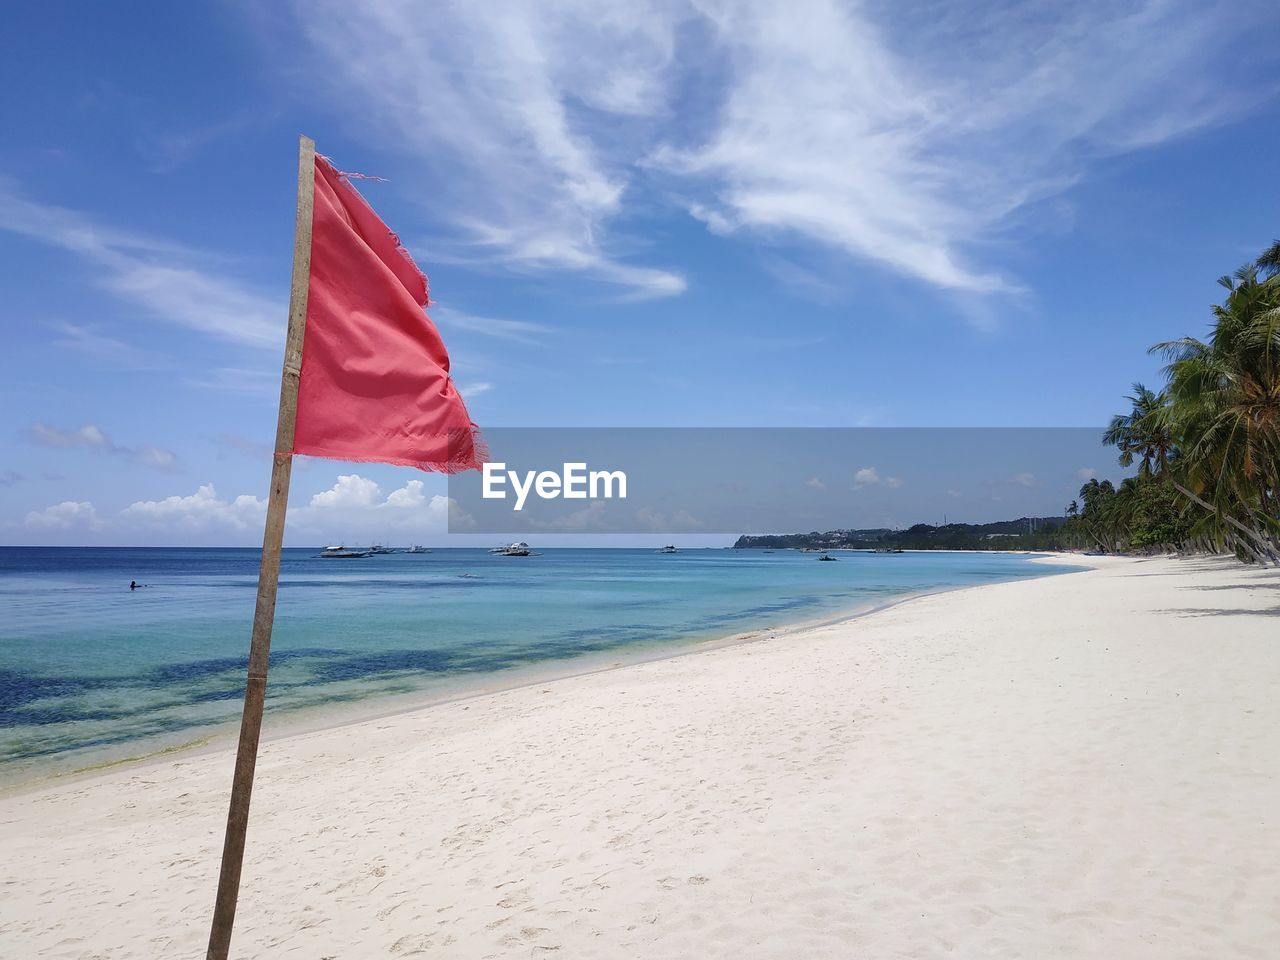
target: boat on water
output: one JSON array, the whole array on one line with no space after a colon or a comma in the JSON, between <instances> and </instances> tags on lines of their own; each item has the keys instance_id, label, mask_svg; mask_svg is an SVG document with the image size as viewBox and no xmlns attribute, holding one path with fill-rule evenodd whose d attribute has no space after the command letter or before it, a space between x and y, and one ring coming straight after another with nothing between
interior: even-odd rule
<instances>
[{"instance_id":1,"label":"boat on water","mask_svg":"<svg viewBox=\"0 0 1280 960\"><path fill-rule=\"evenodd\" d=\"M412 545L406 552L410 554L424 554L431 553L431 550L419 545Z\"/></svg>"},{"instance_id":2,"label":"boat on water","mask_svg":"<svg viewBox=\"0 0 1280 960\"><path fill-rule=\"evenodd\" d=\"M879 554L901 554L905 552L903 548L881 547L876 547L873 552Z\"/></svg>"},{"instance_id":3,"label":"boat on water","mask_svg":"<svg viewBox=\"0 0 1280 960\"><path fill-rule=\"evenodd\" d=\"M493 555L503 556L526 557L531 555L531 550L526 542L521 541L491 549L489 553Z\"/></svg>"},{"instance_id":4,"label":"boat on water","mask_svg":"<svg viewBox=\"0 0 1280 960\"><path fill-rule=\"evenodd\" d=\"M839 558L830 555L824 552L817 559L820 561L837 561Z\"/></svg>"},{"instance_id":5,"label":"boat on water","mask_svg":"<svg viewBox=\"0 0 1280 960\"><path fill-rule=\"evenodd\" d=\"M372 551L352 549L348 549L343 545L327 545L319 555L321 558L338 559L343 559L364 558L372 555Z\"/></svg>"},{"instance_id":6,"label":"boat on water","mask_svg":"<svg viewBox=\"0 0 1280 960\"><path fill-rule=\"evenodd\" d=\"M677 548L673 545L667 545L654 552L661 554L674 554L678 553Z\"/></svg>"},{"instance_id":7,"label":"boat on water","mask_svg":"<svg viewBox=\"0 0 1280 960\"><path fill-rule=\"evenodd\" d=\"M396 552L395 550L380 544L373 544L369 549L368 553L376 555L389 554Z\"/></svg>"}]
</instances>

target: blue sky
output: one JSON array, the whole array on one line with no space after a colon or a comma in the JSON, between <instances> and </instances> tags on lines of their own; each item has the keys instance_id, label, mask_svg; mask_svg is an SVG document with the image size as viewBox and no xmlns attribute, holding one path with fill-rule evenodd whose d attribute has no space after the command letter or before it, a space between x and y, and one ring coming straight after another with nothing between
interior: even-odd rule
<instances>
[{"instance_id":1,"label":"blue sky","mask_svg":"<svg viewBox=\"0 0 1280 960\"><path fill-rule=\"evenodd\" d=\"M1158 379L1151 342L1204 328L1219 277L1279 235L1280 76L1265 3L947 4L709 2L420 4L389 0L301 3L23 5L7 10L0 38L0 240L5 403L0 410L0 543L254 543L260 540L290 263L297 133L306 131L340 167L388 178L361 188L425 267L459 385L481 426L1081 426L1104 423L1135 379ZM295 472L290 542L313 543L368 526L439 541L444 480L402 469L301 460ZM1046 512L1057 512L1062 491L1045 488Z\"/></svg>"}]
</instances>

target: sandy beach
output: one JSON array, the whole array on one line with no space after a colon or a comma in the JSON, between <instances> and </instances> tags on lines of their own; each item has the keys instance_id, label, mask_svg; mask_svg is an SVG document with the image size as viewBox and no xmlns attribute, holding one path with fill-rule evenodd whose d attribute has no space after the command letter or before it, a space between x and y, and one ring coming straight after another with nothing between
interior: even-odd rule
<instances>
[{"instance_id":1,"label":"sandy beach","mask_svg":"<svg viewBox=\"0 0 1280 960\"><path fill-rule=\"evenodd\" d=\"M1089 559L1095 570L922 597L857 620L470 699L267 743L260 758L233 957L916 957L1136 958L1271 957L1280 938L1280 697L1280 574L1210 559ZM0 799L0 957L191 957L204 955L233 756L222 749L50 784Z\"/></svg>"}]
</instances>

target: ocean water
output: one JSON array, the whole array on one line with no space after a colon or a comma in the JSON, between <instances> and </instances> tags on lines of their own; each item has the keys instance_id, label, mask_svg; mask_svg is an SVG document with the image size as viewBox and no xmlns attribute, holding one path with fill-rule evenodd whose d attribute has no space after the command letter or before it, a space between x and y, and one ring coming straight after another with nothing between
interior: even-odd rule
<instances>
[{"instance_id":1,"label":"ocean water","mask_svg":"<svg viewBox=\"0 0 1280 960\"><path fill-rule=\"evenodd\" d=\"M1069 566L1034 564L1019 555L943 553L840 553L840 563L819 563L813 554L705 549L662 555L650 550L553 549L525 559L495 556L479 549L444 549L425 554L389 554L354 560L319 559L316 549L288 549L284 554L271 657L266 734L292 723L332 722L391 705L415 703L677 650L688 644L866 609L915 593L1070 571ZM257 549L79 548L0 548L0 780L13 781L139 757L233 732L239 716L256 587ZM147 585L130 592L131 579Z\"/></svg>"}]
</instances>

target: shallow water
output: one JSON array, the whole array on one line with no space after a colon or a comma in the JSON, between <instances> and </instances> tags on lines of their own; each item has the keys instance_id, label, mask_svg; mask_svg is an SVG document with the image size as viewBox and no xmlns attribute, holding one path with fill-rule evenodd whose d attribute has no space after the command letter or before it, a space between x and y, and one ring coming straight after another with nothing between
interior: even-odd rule
<instances>
[{"instance_id":1,"label":"shallow water","mask_svg":"<svg viewBox=\"0 0 1280 960\"><path fill-rule=\"evenodd\" d=\"M707 549L664 555L648 550L550 550L529 558L496 557L483 550L445 549L426 554L390 554L355 560L321 560L314 549L288 549L284 554L271 661L268 716L341 716L401 694L430 699L515 680L533 665L570 671L603 655L649 656L694 642L857 610L910 594L1066 571L1008 554L916 553L893 555L841 553L839 563L817 563L813 554ZM257 549L87 548L0 548L0 778L8 780L135 756L221 732L239 716L257 576ZM148 586L130 592L130 579Z\"/></svg>"}]
</instances>

